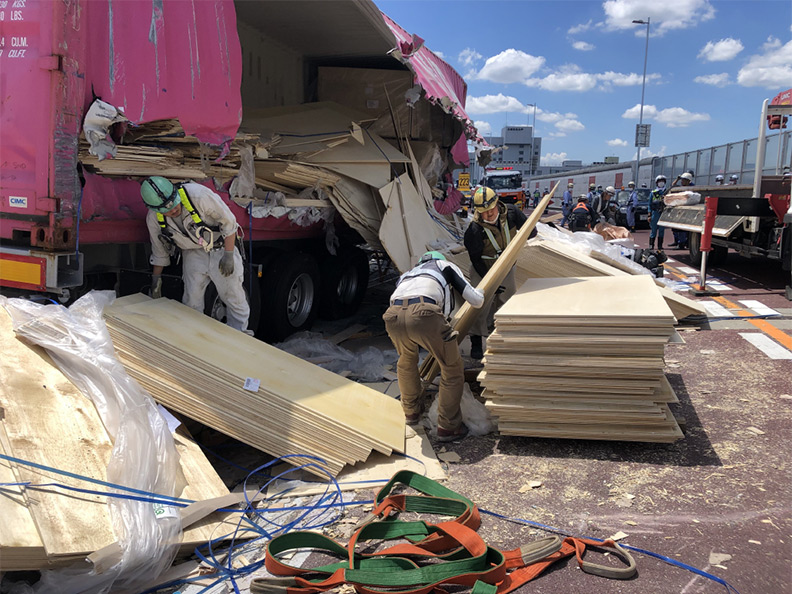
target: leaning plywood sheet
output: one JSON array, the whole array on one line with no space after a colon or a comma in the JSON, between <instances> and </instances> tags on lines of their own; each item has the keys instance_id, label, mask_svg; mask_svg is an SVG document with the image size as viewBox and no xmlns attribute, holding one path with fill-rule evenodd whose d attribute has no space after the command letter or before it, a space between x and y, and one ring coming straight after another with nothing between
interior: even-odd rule
<instances>
[{"instance_id":1,"label":"leaning plywood sheet","mask_svg":"<svg viewBox=\"0 0 792 594\"><path fill-rule=\"evenodd\" d=\"M451 236L445 228L434 221L429 214L424 200L419 195L408 175L405 174L379 190L387 210L380 229L380 239L397 268L402 273L413 267L424 253L436 243L451 241Z\"/></svg>"},{"instance_id":2,"label":"leaning plywood sheet","mask_svg":"<svg viewBox=\"0 0 792 594\"><path fill-rule=\"evenodd\" d=\"M122 300L106 311L108 325L122 360L132 375L150 389L158 400L180 412L274 455L318 455L326 459L335 475L345 465L365 460L373 449L386 454L404 449L404 418L399 403L388 397L304 361L232 329L181 304L163 298L126 307ZM259 381L260 387L246 390L244 386L248 378Z\"/></svg>"}]
</instances>

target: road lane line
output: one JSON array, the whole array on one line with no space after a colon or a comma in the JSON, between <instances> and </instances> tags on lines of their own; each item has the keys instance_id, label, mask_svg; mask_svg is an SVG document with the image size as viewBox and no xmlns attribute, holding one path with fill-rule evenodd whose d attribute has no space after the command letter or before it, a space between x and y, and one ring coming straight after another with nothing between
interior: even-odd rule
<instances>
[{"instance_id":1,"label":"road lane line","mask_svg":"<svg viewBox=\"0 0 792 594\"><path fill-rule=\"evenodd\" d=\"M792 360L792 352L775 342L768 336L764 334L755 332L749 333L739 333L739 335L758 349L770 358L777 360Z\"/></svg>"},{"instance_id":2,"label":"road lane line","mask_svg":"<svg viewBox=\"0 0 792 594\"><path fill-rule=\"evenodd\" d=\"M746 307L752 310L758 315L777 316L782 315L777 311L765 305L759 301L755 300L740 300L740 302Z\"/></svg>"},{"instance_id":3,"label":"road lane line","mask_svg":"<svg viewBox=\"0 0 792 594\"><path fill-rule=\"evenodd\" d=\"M780 330L774 326L769 321L761 319L749 319L748 322L758 328L788 349L792 350L792 336ZM723 297L714 297L712 298L726 307L737 309L737 315L744 317L753 316L751 312L741 309L734 303Z\"/></svg>"},{"instance_id":4,"label":"road lane line","mask_svg":"<svg viewBox=\"0 0 792 594\"><path fill-rule=\"evenodd\" d=\"M713 301L706 300L701 302L701 303L707 311L710 317L719 318L729 318L737 316L722 305Z\"/></svg>"}]
</instances>

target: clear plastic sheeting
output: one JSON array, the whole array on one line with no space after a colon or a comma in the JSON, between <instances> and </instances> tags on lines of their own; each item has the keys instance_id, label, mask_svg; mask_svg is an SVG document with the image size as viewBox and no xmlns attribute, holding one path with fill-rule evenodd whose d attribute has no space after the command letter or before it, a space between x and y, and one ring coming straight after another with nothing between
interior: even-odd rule
<instances>
[{"instance_id":1,"label":"clear plastic sheeting","mask_svg":"<svg viewBox=\"0 0 792 594\"><path fill-rule=\"evenodd\" d=\"M490 434L497 429L497 425L485 405L475 398L468 384L465 382L461 402L461 411L464 424L468 427L470 436L478 436ZM439 399L435 398L428 412L428 418L431 424L432 429L436 432L437 426Z\"/></svg>"},{"instance_id":2,"label":"clear plastic sheeting","mask_svg":"<svg viewBox=\"0 0 792 594\"><path fill-rule=\"evenodd\" d=\"M371 382L382 380L386 369L386 365L392 365L396 362L397 356L395 350L382 351L374 347L369 346L358 352L353 352L323 338L321 334L308 332L301 332L291 336L286 341L273 345L282 350L335 373L346 375L350 378Z\"/></svg>"},{"instance_id":3,"label":"clear plastic sheeting","mask_svg":"<svg viewBox=\"0 0 792 594\"><path fill-rule=\"evenodd\" d=\"M114 348L102 316L102 310L116 298L112 291L88 293L68 308L58 305L43 305L22 299L9 299L0 296L0 303L11 315L15 332L29 341L44 348L61 370L95 405L114 444L106 478L109 482L166 496L179 496L186 484L171 433L154 400L127 373L115 356ZM79 593L136 592L136 584L148 581L171 565L181 540L181 521L177 508L122 498L108 498L108 504L115 534L122 551L121 561L107 569L78 567L44 571L35 591L41 593L75 594Z\"/></svg>"},{"instance_id":4,"label":"clear plastic sheeting","mask_svg":"<svg viewBox=\"0 0 792 594\"><path fill-rule=\"evenodd\" d=\"M636 274L652 274L648 269L638 264L632 259L638 246L630 240L620 239L606 241L598 234L591 232L576 232L572 234L565 233L543 223L538 223L536 227L539 239L562 243L573 248L584 255L590 255L592 251L600 252L611 259L616 260Z\"/></svg>"}]
</instances>

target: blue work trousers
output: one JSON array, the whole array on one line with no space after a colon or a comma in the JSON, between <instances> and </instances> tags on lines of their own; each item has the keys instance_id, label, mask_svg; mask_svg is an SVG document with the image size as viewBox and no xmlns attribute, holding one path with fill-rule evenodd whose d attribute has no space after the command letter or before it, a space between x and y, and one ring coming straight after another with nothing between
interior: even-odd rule
<instances>
[{"instance_id":1,"label":"blue work trousers","mask_svg":"<svg viewBox=\"0 0 792 594\"><path fill-rule=\"evenodd\" d=\"M655 238L659 235L657 247L661 249L664 237L665 227L659 226L658 223L662 213L660 210L651 210L650 227L650 245L654 242Z\"/></svg>"}]
</instances>

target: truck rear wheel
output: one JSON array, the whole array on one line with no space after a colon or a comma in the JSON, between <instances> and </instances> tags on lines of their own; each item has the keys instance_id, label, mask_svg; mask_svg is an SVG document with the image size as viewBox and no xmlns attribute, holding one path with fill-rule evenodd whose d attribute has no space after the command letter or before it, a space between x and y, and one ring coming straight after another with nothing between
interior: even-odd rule
<instances>
[{"instance_id":1,"label":"truck rear wheel","mask_svg":"<svg viewBox=\"0 0 792 594\"><path fill-rule=\"evenodd\" d=\"M314 258L307 254L298 252L287 252L270 264L264 273L261 283L261 322L259 326L259 335L266 340L272 342L280 341L294 333L311 327L316 317L318 309L320 282L319 268Z\"/></svg>"},{"instance_id":2,"label":"truck rear wheel","mask_svg":"<svg viewBox=\"0 0 792 594\"><path fill-rule=\"evenodd\" d=\"M333 320L347 317L353 315L357 310L364 297L368 285L369 273L369 260L366 252L356 247L340 248L337 255L328 257L323 263L322 270L322 284L319 314L324 319Z\"/></svg>"},{"instance_id":3,"label":"truck rear wheel","mask_svg":"<svg viewBox=\"0 0 792 594\"><path fill-rule=\"evenodd\" d=\"M702 254L700 249L701 233L689 232L689 236L688 249L692 264L700 267ZM722 264L726 261L728 254L728 247L713 245L708 257L708 266L717 266Z\"/></svg>"}]
</instances>

